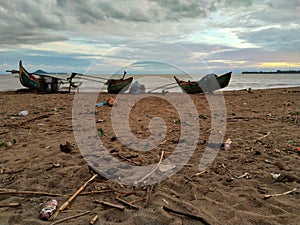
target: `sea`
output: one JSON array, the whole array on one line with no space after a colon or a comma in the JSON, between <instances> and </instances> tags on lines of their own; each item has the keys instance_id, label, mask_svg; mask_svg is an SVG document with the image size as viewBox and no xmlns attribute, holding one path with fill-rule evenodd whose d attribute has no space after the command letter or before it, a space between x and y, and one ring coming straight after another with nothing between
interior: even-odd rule
<instances>
[{"instance_id":1,"label":"sea","mask_svg":"<svg viewBox=\"0 0 300 225\"><path fill-rule=\"evenodd\" d=\"M261 73L257 74L232 74L231 80L228 86L221 91L242 90L251 88L252 90L259 89L285 88L292 87L300 87L300 73L278 73L268 74ZM164 74L146 74L142 75L134 74L133 77L134 78L133 82L137 81L139 83L145 85L146 91L160 92L163 90L171 92L181 92L172 75ZM17 74L0 74L0 91L13 91L19 89L24 88L20 83L19 79ZM101 79L95 79L95 81L81 79L76 81L83 83L80 86L79 91L106 91L106 87ZM179 79L188 80L198 80L202 77L195 75L190 77L177 75ZM111 76L107 75L101 75L103 78L111 78ZM67 88L63 85L62 85L62 88ZM127 77L132 76L128 74ZM97 75L93 76L101 76Z\"/></svg>"}]
</instances>

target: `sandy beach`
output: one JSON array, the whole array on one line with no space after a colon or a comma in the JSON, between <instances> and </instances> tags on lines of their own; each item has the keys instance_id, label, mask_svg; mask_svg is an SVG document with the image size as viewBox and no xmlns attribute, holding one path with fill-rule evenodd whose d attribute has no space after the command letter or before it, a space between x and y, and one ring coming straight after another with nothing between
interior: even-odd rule
<instances>
[{"instance_id":1,"label":"sandy beach","mask_svg":"<svg viewBox=\"0 0 300 225\"><path fill-rule=\"evenodd\" d=\"M82 155L74 136L72 122L73 117L72 113L74 94L52 94L18 93L13 91L0 93L0 178L0 225L27 225L50 224L61 219L87 212L85 215L64 221L58 224L75 225L88 224L96 214L99 219L93 224L100 225L118 224L155 225L172 224L176 225L207 224L243 224L247 225L262 224L299 224L300 218L300 148L300 88L286 88L281 89L227 91L223 93L226 106L225 116L226 128L222 142L230 138L232 142L230 149L221 148L212 164L206 170L199 174L199 162L206 147L217 143L209 143L208 139L211 131L211 122L212 114L206 98L203 94L190 95L197 111L197 122L200 128L200 134L193 154L187 163L173 176L155 185L146 185L142 187L135 187L108 180L101 176L88 183L83 191L60 213L54 221L44 221L39 218L39 213L45 201L55 198L58 202L58 208L87 181L93 176L93 171ZM158 96L145 97L130 110L129 121L131 132L138 138L144 139L151 135L148 126L152 118L161 117L167 126L165 138L157 147L148 152L141 152L122 145L114 131L111 119L111 111L124 103L119 101L115 107L104 106L95 108L95 129L109 153L117 159L130 165L141 166L152 164L159 164L161 156L168 157L179 142L182 122L175 107ZM104 101L116 95L100 93L96 102ZM63 152L60 147L70 142L70 152ZM167 93L175 98L181 98L183 93ZM18 113L25 110L29 111L28 115L18 117ZM167 210L169 209L190 214L184 216ZM105 205L102 201L120 206L121 208ZM134 206L127 206L121 199ZM273 195L289 192L283 195ZM15 206L11 203L20 203Z\"/></svg>"}]
</instances>

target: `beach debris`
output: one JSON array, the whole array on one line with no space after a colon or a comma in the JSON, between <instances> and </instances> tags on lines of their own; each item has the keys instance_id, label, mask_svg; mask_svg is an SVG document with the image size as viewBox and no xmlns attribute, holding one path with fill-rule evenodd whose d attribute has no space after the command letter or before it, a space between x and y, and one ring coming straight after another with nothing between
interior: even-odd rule
<instances>
[{"instance_id":1,"label":"beach debris","mask_svg":"<svg viewBox=\"0 0 300 225\"><path fill-rule=\"evenodd\" d=\"M55 196L61 196L60 194L50 193L45 192L31 191L23 191L12 189L4 189L0 188L0 195L3 194L5 195L10 194L18 194L22 195L26 194L31 195L38 195Z\"/></svg>"},{"instance_id":2,"label":"beach debris","mask_svg":"<svg viewBox=\"0 0 300 225\"><path fill-rule=\"evenodd\" d=\"M136 81L132 83L129 90L129 94L140 94L145 93L145 85L141 84L137 81Z\"/></svg>"},{"instance_id":3,"label":"beach debris","mask_svg":"<svg viewBox=\"0 0 300 225\"><path fill-rule=\"evenodd\" d=\"M68 200L48 219L50 220L54 220L58 215L58 214L64 210L77 196L79 193L83 191L88 184L96 178L97 178L98 175L96 174L94 175L79 188Z\"/></svg>"},{"instance_id":4,"label":"beach debris","mask_svg":"<svg viewBox=\"0 0 300 225\"><path fill-rule=\"evenodd\" d=\"M21 206L21 203L2 203L1 202L0 207L16 207Z\"/></svg>"},{"instance_id":5,"label":"beach debris","mask_svg":"<svg viewBox=\"0 0 300 225\"><path fill-rule=\"evenodd\" d=\"M232 142L230 138L229 138L224 142L224 146L225 150L230 150Z\"/></svg>"},{"instance_id":6,"label":"beach debris","mask_svg":"<svg viewBox=\"0 0 300 225\"><path fill-rule=\"evenodd\" d=\"M270 173L270 175L271 175L273 179L277 179L281 174Z\"/></svg>"},{"instance_id":7,"label":"beach debris","mask_svg":"<svg viewBox=\"0 0 300 225\"><path fill-rule=\"evenodd\" d=\"M115 105L116 105L117 102L116 102L115 98L111 97L105 101L103 101L99 103L96 104L96 106L100 107L106 105L110 106L111 107Z\"/></svg>"},{"instance_id":8,"label":"beach debris","mask_svg":"<svg viewBox=\"0 0 300 225\"><path fill-rule=\"evenodd\" d=\"M97 104L95 105L99 107L106 105L106 101L102 101L104 102L101 102Z\"/></svg>"},{"instance_id":9,"label":"beach debris","mask_svg":"<svg viewBox=\"0 0 300 225\"><path fill-rule=\"evenodd\" d=\"M101 137L105 136L104 130L102 128L98 128L98 131Z\"/></svg>"},{"instance_id":10,"label":"beach debris","mask_svg":"<svg viewBox=\"0 0 300 225\"><path fill-rule=\"evenodd\" d=\"M121 205L114 204L109 202L97 200L94 200L94 203L100 204L111 207L116 208L123 211L125 210L125 207Z\"/></svg>"},{"instance_id":11,"label":"beach debris","mask_svg":"<svg viewBox=\"0 0 300 225\"><path fill-rule=\"evenodd\" d=\"M154 186L151 186L147 187L146 199L145 208L149 206L150 202L150 197L151 193L153 190Z\"/></svg>"},{"instance_id":12,"label":"beach debris","mask_svg":"<svg viewBox=\"0 0 300 225\"><path fill-rule=\"evenodd\" d=\"M94 215L96 216L93 216L89 223L90 225L94 225L98 218L98 215Z\"/></svg>"},{"instance_id":13,"label":"beach debris","mask_svg":"<svg viewBox=\"0 0 300 225\"><path fill-rule=\"evenodd\" d=\"M168 212L174 213L174 214L186 216L199 221L206 225L210 225L210 223L205 219L204 218L197 215L191 214L192 213L187 213L180 211L175 210L171 208L164 206L163 205L163 209Z\"/></svg>"},{"instance_id":14,"label":"beach debris","mask_svg":"<svg viewBox=\"0 0 300 225\"><path fill-rule=\"evenodd\" d=\"M125 205L132 209L138 210L139 208L139 207L131 203L126 201L127 200L121 199L121 198L117 196L116 199Z\"/></svg>"},{"instance_id":15,"label":"beach debris","mask_svg":"<svg viewBox=\"0 0 300 225\"><path fill-rule=\"evenodd\" d=\"M258 142L259 142L263 139L270 135L271 134L271 130L270 132L268 132L264 135L263 136L258 138L253 141Z\"/></svg>"},{"instance_id":16,"label":"beach debris","mask_svg":"<svg viewBox=\"0 0 300 225\"><path fill-rule=\"evenodd\" d=\"M202 170L204 171L201 171L193 175L194 176L198 176L203 174L207 172L207 170Z\"/></svg>"},{"instance_id":17,"label":"beach debris","mask_svg":"<svg viewBox=\"0 0 300 225\"><path fill-rule=\"evenodd\" d=\"M277 193L274 194L264 195L264 200L268 199L272 197L274 197L286 195L291 193L297 191L297 188L295 188L289 191L283 192L285 193L281 193L275 194Z\"/></svg>"},{"instance_id":18,"label":"beach debris","mask_svg":"<svg viewBox=\"0 0 300 225\"><path fill-rule=\"evenodd\" d=\"M162 151L160 159L158 163L151 172L150 172L142 178L139 180L134 182L137 184L141 183L142 182L154 173L159 167L163 159L164 153L164 151Z\"/></svg>"},{"instance_id":19,"label":"beach debris","mask_svg":"<svg viewBox=\"0 0 300 225\"><path fill-rule=\"evenodd\" d=\"M277 182L295 182L295 181L299 183L300 183L300 178L298 178L288 174L280 174L280 177L279 175L276 179L275 177L274 183Z\"/></svg>"},{"instance_id":20,"label":"beach debris","mask_svg":"<svg viewBox=\"0 0 300 225\"><path fill-rule=\"evenodd\" d=\"M30 113L26 110L22 111L21 111L16 115L21 116L26 116Z\"/></svg>"},{"instance_id":21,"label":"beach debris","mask_svg":"<svg viewBox=\"0 0 300 225\"><path fill-rule=\"evenodd\" d=\"M117 137L115 136L114 135L111 139L111 142L117 141Z\"/></svg>"},{"instance_id":22,"label":"beach debris","mask_svg":"<svg viewBox=\"0 0 300 225\"><path fill-rule=\"evenodd\" d=\"M54 212L55 211L58 204L57 200L53 199L52 199L48 201L44 204L44 205L40 212L40 219L44 220L48 220Z\"/></svg>"},{"instance_id":23,"label":"beach debris","mask_svg":"<svg viewBox=\"0 0 300 225\"><path fill-rule=\"evenodd\" d=\"M53 225L58 224L62 222L66 221L70 219L76 218L82 216L83 216L90 213L90 211L85 211L87 212L80 213L76 215L70 216L56 221L51 223L50 225Z\"/></svg>"},{"instance_id":24,"label":"beach debris","mask_svg":"<svg viewBox=\"0 0 300 225\"><path fill-rule=\"evenodd\" d=\"M300 147L297 147L296 149L299 154L300 152Z\"/></svg>"},{"instance_id":25,"label":"beach debris","mask_svg":"<svg viewBox=\"0 0 300 225\"><path fill-rule=\"evenodd\" d=\"M116 98L110 97L106 102L107 105L111 107L117 104L116 100L114 99Z\"/></svg>"},{"instance_id":26,"label":"beach debris","mask_svg":"<svg viewBox=\"0 0 300 225\"><path fill-rule=\"evenodd\" d=\"M162 172L166 172L171 170L177 167L176 166L175 164L169 164L165 165L161 164L160 166L159 164L159 171Z\"/></svg>"},{"instance_id":27,"label":"beach debris","mask_svg":"<svg viewBox=\"0 0 300 225\"><path fill-rule=\"evenodd\" d=\"M72 149L72 145L68 142L65 143L67 144L60 144L60 149L61 151L66 153L70 153Z\"/></svg>"}]
</instances>

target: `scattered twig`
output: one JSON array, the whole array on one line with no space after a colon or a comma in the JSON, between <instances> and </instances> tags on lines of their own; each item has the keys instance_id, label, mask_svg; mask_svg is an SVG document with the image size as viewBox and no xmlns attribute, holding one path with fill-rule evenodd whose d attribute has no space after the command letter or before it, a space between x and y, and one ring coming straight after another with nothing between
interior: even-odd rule
<instances>
[{"instance_id":1,"label":"scattered twig","mask_svg":"<svg viewBox=\"0 0 300 225\"><path fill-rule=\"evenodd\" d=\"M94 200L94 203L101 204L112 207L116 208L123 211L125 210L125 207L121 205L118 205L104 201Z\"/></svg>"},{"instance_id":2,"label":"scattered twig","mask_svg":"<svg viewBox=\"0 0 300 225\"><path fill-rule=\"evenodd\" d=\"M50 224L50 225L54 225L65 221L71 219L76 218L82 216L83 216L90 213L90 211L87 211L76 215L64 218L56 221Z\"/></svg>"},{"instance_id":3,"label":"scattered twig","mask_svg":"<svg viewBox=\"0 0 300 225\"><path fill-rule=\"evenodd\" d=\"M147 188L146 200L145 207L149 207L148 206L150 202L150 196L153 189L153 186Z\"/></svg>"},{"instance_id":4,"label":"scattered twig","mask_svg":"<svg viewBox=\"0 0 300 225\"><path fill-rule=\"evenodd\" d=\"M150 176L157 170L163 159L164 153L164 151L162 151L160 159L158 163L151 172L150 172L145 176L139 180L138 179L137 184L140 183L146 179Z\"/></svg>"},{"instance_id":5,"label":"scattered twig","mask_svg":"<svg viewBox=\"0 0 300 225\"><path fill-rule=\"evenodd\" d=\"M53 114L43 114L45 115L41 115L28 120L24 121L17 125L17 126L21 126L25 124L29 124L27 123L40 119L47 118L52 115L55 115Z\"/></svg>"},{"instance_id":6,"label":"scattered twig","mask_svg":"<svg viewBox=\"0 0 300 225\"><path fill-rule=\"evenodd\" d=\"M0 195L3 194L21 194L36 195L40 195L55 196L61 196L63 195L52 193L43 192L33 191L21 191L10 189L0 189Z\"/></svg>"},{"instance_id":7,"label":"scattered twig","mask_svg":"<svg viewBox=\"0 0 300 225\"><path fill-rule=\"evenodd\" d=\"M94 175L83 185L64 203L49 219L49 220L53 220L57 217L59 213L65 209L70 203L71 202L75 199L78 194L85 189L86 186L98 176L96 173L95 175Z\"/></svg>"},{"instance_id":8,"label":"scattered twig","mask_svg":"<svg viewBox=\"0 0 300 225\"><path fill-rule=\"evenodd\" d=\"M174 213L180 215L186 216L199 221L206 225L210 225L210 223L208 222L203 218L199 216L192 214L179 211L175 210L165 206L163 206L163 209L168 212Z\"/></svg>"},{"instance_id":9,"label":"scattered twig","mask_svg":"<svg viewBox=\"0 0 300 225\"><path fill-rule=\"evenodd\" d=\"M0 207L14 207L21 206L21 203L2 203L1 205L0 203Z\"/></svg>"},{"instance_id":10,"label":"scattered twig","mask_svg":"<svg viewBox=\"0 0 300 225\"><path fill-rule=\"evenodd\" d=\"M271 134L271 131L269 132L265 135L261 137L256 139L255 141L254 139L255 142L260 141L265 138Z\"/></svg>"},{"instance_id":11,"label":"scattered twig","mask_svg":"<svg viewBox=\"0 0 300 225\"><path fill-rule=\"evenodd\" d=\"M264 198L265 200L271 198L271 197L275 197L289 194L296 191L298 189L296 188L292 189L294 190L287 191L283 193L273 194L268 195L264 195Z\"/></svg>"},{"instance_id":12,"label":"scattered twig","mask_svg":"<svg viewBox=\"0 0 300 225\"><path fill-rule=\"evenodd\" d=\"M116 199L122 203L128 206L133 209L137 210L140 208L138 206L134 205L133 204L128 202L123 199L122 199L117 196Z\"/></svg>"},{"instance_id":13,"label":"scattered twig","mask_svg":"<svg viewBox=\"0 0 300 225\"><path fill-rule=\"evenodd\" d=\"M191 176L198 176L203 174L207 172L208 171L204 170L202 171L197 173Z\"/></svg>"},{"instance_id":14,"label":"scattered twig","mask_svg":"<svg viewBox=\"0 0 300 225\"><path fill-rule=\"evenodd\" d=\"M98 218L98 215L96 215L90 220L89 224L91 225L94 225Z\"/></svg>"}]
</instances>

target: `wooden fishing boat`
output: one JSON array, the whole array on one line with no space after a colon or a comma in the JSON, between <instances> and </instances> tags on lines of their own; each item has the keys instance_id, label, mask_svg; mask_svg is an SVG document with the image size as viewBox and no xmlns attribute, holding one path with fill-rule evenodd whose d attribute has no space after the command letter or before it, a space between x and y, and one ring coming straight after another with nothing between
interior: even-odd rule
<instances>
[{"instance_id":1,"label":"wooden fishing boat","mask_svg":"<svg viewBox=\"0 0 300 225\"><path fill-rule=\"evenodd\" d=\"M107 89L108 93L119 94L117 93L122 93L128 90L131 83L133 79L133 77L130 77L125 79L126 71L124 71L124 74L122 78L120 79L108 79L108 81L104 84L107 84Z\"/></svg>"},{"instance_id":2,"label":"wooden fishing boat","mask_svg":"<svg viewBox=\"0 0 300 225\"><path fill-rule=\"evenodd\" d=\"M214 74L208 74L198 81L185 81L178 79L175 75L174 78L177 83L183 91L189 94L194 94L198 93L211 92L225 87L229 84L231 77L231 73L233 72L228 72L228 73L218 76Z\"/></svg>"},{"instance_id":3,"label":"wooden fishing boat","mask_svg":"<svg viewBox=\"0 0 300 225\"><path fill-rule=\"evenodd\" d=\"M19 73L19 79L22 85L27 88L34 92L39 93L54 93L58 92L61 84L67 83L69 86L69 93L71 88L72 87L78 87L79 83L73 82L72 81L75 75L71 75L71 77L65 78L66 74L58 74L36 73L30 73L23 67L22 62L21 60L19 63L19 71L17 70L7 70L7 72L15 73ZM61 77L58 76L61 75Z\"/></svg>"}]
</instances>

